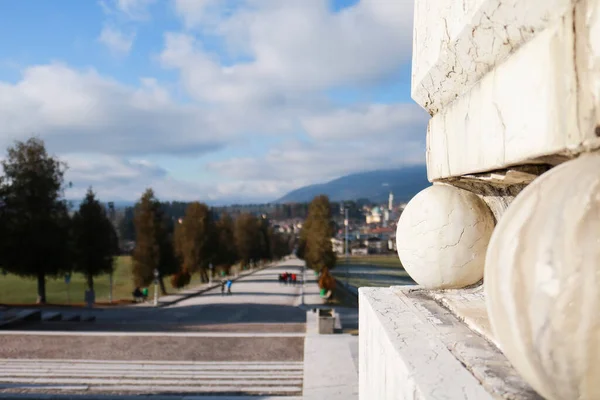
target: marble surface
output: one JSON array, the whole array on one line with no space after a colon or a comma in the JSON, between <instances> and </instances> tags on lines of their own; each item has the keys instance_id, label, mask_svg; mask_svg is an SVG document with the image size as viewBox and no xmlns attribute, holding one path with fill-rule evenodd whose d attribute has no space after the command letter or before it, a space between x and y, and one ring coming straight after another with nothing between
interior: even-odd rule
<instances>
[{"instance_id":1,"label":"marble surface","mask_svg":"<svg viewBox=\"0 0 600 400\"><path fill-rule=\"evenodd\" d=\"M499 347L493 335L487 312L483 285L479 285L473 288L453 290L432 291L428 291L424 294L431 298L452 312L456 317L462 321L472 330Z\"/></svg>"},{"instance_id":2,"label":"marble surface","mask_svg":"<svg viewBox=\"0 0 600 400\"><path fill-rule=\"evenodd\" d=\"M460 2L448 0L420 0L415 3L415 31L413 55L413 98L433 115L427 130L427 164L429 181L440 181L469 174L486 172L533 163L550 163L600 148L600 34L600 0L542 0L523 1L513 0L467 0Z\"/></svg>"},{"instance_id":3,"label":"marble surface","mask_svg":"<svg viewBox=\"0 0 600 400\"><path fill-rule=\"evenodd\" d=\"M445 400L466 399L489 400L494 399L527 400L540 399L512 368L506 358L488 341L471 330L452 313L425 295L429 292L422 289L409 289L405 287L360 288L359 341L359 399L364 400L410 399Z\"/></svg>"},{"instance_id":4,"label":"marble surface","mask_svg":"<svg viewBox=\"0 0 600 400\"><path fill-rule=\"evenodd\" d=\"M580 129L587 132L593 132L600 137L600 0L583 0L578 2L576 8L574 29L576 33L576 40L575 44L576 54L575 60L578 76L578 80L580 89L578 94L579 110L579 121Z\"/></svg>"},{"instance_id":5,"label":"marble surface","mask_svg":"<svg viewBox=\"0 0 600 400\"><path fill-rule=\"evenodd\" d=\"M494 227L494 217L485 203L473 193L447 185L436 184L418 193L406 206L398 222L396 235L398 254L405 269L416 282L426 288L459 288L474 284L481 280L483 276L484 260L488 242Z\"/></svg>"},{"instance_id":6,"label":"marble surface","mask_svg":"<svg viewBox=\"0 0 600 400\"><path fill-rule=\"evenodd\" d=\"M572 14L573 0L567 0L433 0L417 0L415 5L413 52L413 72L412 97L433 115L464 94L486 74L503 61L522 45L550 26L561 20L566 15Z\"/></svg>"},{"instance_id":7,"label":"marble surface","mask_svg":"<svg viewBox=\"0 0 600 400\"><path fill-rule=\"evenodd\" d=\"M572 17L568 16L551 28L546 29L512 55L508 60L483 77L470 91L430 119L427 135L427 159L428 179L432 181L457 176L506 168L510 166L546 161L542 158L558 154L574 154L599 145L598 138L593 131L582 131L578 123L578 80L574 67L573 24Z\"/></svg>"},{"instance_id":8,"label":"marble surface","mask_svg":"<svg viewBox=\"0 0 600 400\"><path fill-rule=\"evenodd\" d=\"M503 216L492 236L486 257L485 290L488 312L494 336L513 365L537 391L549 400L594 399L600 398L600 330L600 180L600 152L582 156L552 169L533 182L519 194Z\"/></svg>"}]
</instances>

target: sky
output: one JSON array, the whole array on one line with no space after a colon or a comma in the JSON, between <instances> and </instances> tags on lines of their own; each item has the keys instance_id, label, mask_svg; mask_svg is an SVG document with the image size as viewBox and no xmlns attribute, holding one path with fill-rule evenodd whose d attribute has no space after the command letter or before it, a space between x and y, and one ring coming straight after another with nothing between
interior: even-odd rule
<instances>
[{"instance_id":1,"label":"sky","mask_svg":"<svg viewBox=\"0 0 600 400\"><path fill-rule=\"evenodd\" d=\"M289 191L308 184L325 182L350 173L424 163L427 114L410 99L413 0L71 0L51 1L21 0L0 2L0 159L14 142L36 136L44 140L49 152L68 163L66 178L73 186L65 192L68 199L82 198L90 185L102 201L134 201L150 186L161 200L196 200L219 204L273 201Z\"/></svg>"}]
</instances>

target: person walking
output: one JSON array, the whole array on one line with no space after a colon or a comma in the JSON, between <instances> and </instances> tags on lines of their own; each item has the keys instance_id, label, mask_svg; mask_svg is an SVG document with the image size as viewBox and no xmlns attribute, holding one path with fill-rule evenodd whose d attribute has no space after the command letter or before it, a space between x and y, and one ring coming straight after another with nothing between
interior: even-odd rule
<instances>
[{"instance_id":1,"label":"person walking","mask_svg":"<svg viewBox=\"0 0 600 400\"><path fill-rule=\"evenodd\" d=\"M232 282L231 280L227 280L226 287L227 285L227 294L230 295L232 294L231 290Z\"/></svg>"},{"instance_id":2,"label":"person walking","mask_svg":"<svg viewBox=\"0 0 600 400\"><path fill-rule=\"evenodd\" d=\"M222 296L225 295L225 281L221 280L220 284L221 283L220 287L221 285L221 292Z\"/></svg>"}]
</instances>

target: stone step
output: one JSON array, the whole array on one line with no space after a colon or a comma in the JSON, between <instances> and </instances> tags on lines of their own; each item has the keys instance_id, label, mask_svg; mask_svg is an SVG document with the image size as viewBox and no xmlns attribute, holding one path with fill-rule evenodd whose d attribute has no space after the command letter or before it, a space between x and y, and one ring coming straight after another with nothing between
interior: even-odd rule
<instances>
[{"instance_id":1,"label":"stone step","mask_svg":"<svg viewBox=\"0 0 600 400\"><path fill-rule=\"evenodd\" d=\"M246 379L275 379L288 380L301 379L303 376L303 372L282 374L276 371L271 371L266 373L262 371L252 373L235 371L235 372L225 370L201 372L197 371L159 371L155 372L147 371L114 371L108 372L102 369L94 370L86 370L85 372L64 370L38 370L34 371L14 369L8 370L4 370L0 369L0 380L5 377L42 377L51 375L53 377L69 377L73 378L88 377L94 377L109 378L113 377L132 378L174 378L215 379L228 380L241 378Z\"/></svg>"},{"instance_id":2,"label":"stone step","mask_svg":"<svg viewBox=\"0 0 600 400\"><path fill-rule=\"evenodd\" d=\"M209 362L139 361L67 360L43 359L0 359L0 399L11 391L26 395L35 393L46 394L56 391L60 393L82 391L87 395L91 393L168 394L180 394L257 395L299 396L302 392L303 380L303 367L301 362Z\"/></svg>"},{"instance_id":3,"label":"stone step","mask_svg":"<svg viewBox=\"0 0 600 400\"><path fill-rule=\"evenodd\" d=\"M59 371L67 371L98 370L100 369L105 371L109 370L120 371L140 370L147 371L160 371L167 369L170 371L229 371L232 373L237 373L243 371L275 371L279 373L298 373L303 371L303 367L289 366L281 366L274 368L259 365L243 366L209 365L168 365L168 368L160 365L137 365L99 364L92 366L81 364L42 364L37 366L29 363L15 363L13 364L0 364L0 370L13 369L28 369L32 368Z\"/></svg>"},{"instance_id":4,"label":"stone step","mask_svg":"<svg viewBox=\"0 0 600 400\"><path fill-rule=\"evenodd\" d=\"M138 386L159 385L177 385L183 387L189 386L198 387L206 387L230 385L235 386L260 386L265 387L302 385L302 379L286 380L281 380L275 377L268 379L241 379L233 377L228 379L209 377L203 379L191 376L187 378L172 378L168 379L160 378L124 378L117 376L110 378L96 378L86 377L78 378L56 377L50 373L51 377L37 377L33 379L30 377L22 377L6 376L0 377L0 385L3 383L14 383L46 385L50 384L55 385L86 385L90 386L99 385L134 385Z\"/></svg>"}]
</instances>

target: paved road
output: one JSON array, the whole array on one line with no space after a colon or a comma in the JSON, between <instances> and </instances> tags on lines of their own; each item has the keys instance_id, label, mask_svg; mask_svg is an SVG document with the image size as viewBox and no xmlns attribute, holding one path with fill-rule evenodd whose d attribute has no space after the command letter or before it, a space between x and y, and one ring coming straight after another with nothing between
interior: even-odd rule
<instances>
[{"instance_id":1,"label":"paved road","mask_svg":"<svg viewBox=\"0 0 600 400\"><path fill-rule=\"evenodd\" d=\"M288 396L301 394L306 313L297 306L300 300L300 286L283 285L278 282L278 275L285 271L299 273L301 263L296 260L246 276L233 284L231 295L222 296L219 288L161 309L133 307L125 309L94 311L98 321L90 323L47 322L29 326L27 331L0 331L0 397L14 393L103 393L206 394L264 394Z\"/></svg>"}]
</instances>

